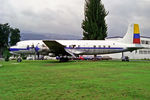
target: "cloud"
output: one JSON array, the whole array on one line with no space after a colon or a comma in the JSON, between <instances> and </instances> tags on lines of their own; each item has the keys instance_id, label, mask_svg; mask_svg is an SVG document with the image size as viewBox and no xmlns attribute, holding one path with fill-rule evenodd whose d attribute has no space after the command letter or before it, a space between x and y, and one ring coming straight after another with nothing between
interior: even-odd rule
<instances>
[{"instance_id":1,"label":"cloud","mask_svg":"<svg viewBox=\"0 0 150 100\"><path fill-rule=\"evenodd\" d=\"M108 31L109 35L114 35L112 36L118 35L122 35L126 33L127 28L128 24L132 23L136 23L140 24L141 31L142 35L148 36L149 32L150 31L145 31L150 29L150 24L149 26L150 20L149 21L150 14L148 13L150 10L150 1L146 0L127 0L121 1L117 0L113 0L113 3L111 0L108 0L104 1L104 3L106 7L106 8L109 12L109 14L107 18L106 18L108 25Z\"/></svg>"},{"instance_id":2,"label":"cloud","mask_svg":"<svg viewBox=\"0 0 150 100\"><path fill-rule=\"evenodd\" d=\"M5 0L5 2L3 2L4 7L1 7L3 10L0 14L4 16L0 21L4 23L7 22L8 22L15 27L19 27L22 31L30 31L36 33L51 33L74 34L80 35L81 33L81 24L83 16L83 12L84 8L81 1L74 1L72 4L72 1L68 0L63 1L59 0L51 1L53 0ZM5 17L6 15L7 17L7 18ZM81 5L83 6L78 6ZM7 13L4 12L6 11Z\"/></svg>"},{"instance_id":3,"label":"cloud","mask_svg":"<svg viewBox=\"0 0 150 100\"><path fill-rule=\"evenodd\" d=\"M21 31L22 32L31 32L41 34L55 33L60 34L71 34L75 35L82 36L82 31L81 24L84 17L84 0L64 0L66 1L58 0L0 0L0 23L9 23L14 27L18 27ZM109 15L106 17L106 21L108 25L108 35L111 36L121 35L122 36L126 33L127 27L129 23L136 23L140 24L141 28L141 31L143 35L148 36L150 29L150 24L149 26L150 20L149 21L150 13L149 15L150 9L150 1L148 0L122 0L124 1L116 0L101 0L104 4L107 11L109 11Z\"/></svg>"}]
</instances>

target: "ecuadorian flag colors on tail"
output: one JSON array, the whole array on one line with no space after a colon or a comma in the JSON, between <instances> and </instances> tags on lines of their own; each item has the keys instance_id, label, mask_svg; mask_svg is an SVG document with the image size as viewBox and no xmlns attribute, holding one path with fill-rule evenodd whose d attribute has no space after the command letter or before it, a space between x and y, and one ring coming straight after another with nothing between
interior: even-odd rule
<instances>
[{"instance_id":1,"label":"ecuadorian flag colors on tail","mask_svg":"<svg viewBox=\"0 0 150 100\"><path fill-rule=\"evenodd\" d=\"M136 44L140 44L140 34L139 25L138 24L134 24L134 30L133 43Z\"/></svg>"}]
</instances>

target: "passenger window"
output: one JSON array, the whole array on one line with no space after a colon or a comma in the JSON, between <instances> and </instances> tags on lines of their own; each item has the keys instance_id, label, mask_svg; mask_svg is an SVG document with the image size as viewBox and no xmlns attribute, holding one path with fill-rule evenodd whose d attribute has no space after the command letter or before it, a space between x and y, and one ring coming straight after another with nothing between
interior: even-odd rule
<instances>
[{"instance_id":1,"label":"passenger window","mask_svg":"<svg viewBox=\"0 0 150 100\"><path fill-rule=\"evenodd\" d=\"M72 45L72 48L75 48L76 46L77 45Z\"/></svg>"},{"instance_id":2,"label":"passenger window","mask_svg":"<svg viewBox=\"0 0 150 100\"><path fill-rule=\"evenodd\" d=\"M75 48L77 46L75 45L69 45L70 48Z\"/></svg>"},{"instance_id":3,"label":"passenger window","mask_svg":"<svg viewBox=\"0 0 150 100\"><path fill-rule=\"evenodd\" d=\"M31 45L32 50L34 47L34 45Z\"/></svg>"}]
</instances>

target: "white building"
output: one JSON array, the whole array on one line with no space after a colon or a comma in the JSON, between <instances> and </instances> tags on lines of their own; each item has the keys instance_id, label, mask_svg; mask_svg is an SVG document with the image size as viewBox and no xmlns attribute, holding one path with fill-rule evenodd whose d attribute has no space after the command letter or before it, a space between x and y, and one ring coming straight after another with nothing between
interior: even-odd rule
<instances>
[{"instance_id":1,"label":"white building","mask_svg":"<svg viewBox=\"0 0 150 100\"><path fill-rule=\"evenodd\" d=\"M150 49L138 49L140 50L136 50L132 52L124 52L124 56L127 56L131 59L150 59ZM150 47L150 37L141 36L141 44L145 46ZM101 56L109 56L113 58L120 59L122 57L122 53L117 53L113 54L106 54ZM109 39L114 40L121 39L121 37L111 37L109 38L108 38L105 40Z\"/></svg>"}]
</instances>

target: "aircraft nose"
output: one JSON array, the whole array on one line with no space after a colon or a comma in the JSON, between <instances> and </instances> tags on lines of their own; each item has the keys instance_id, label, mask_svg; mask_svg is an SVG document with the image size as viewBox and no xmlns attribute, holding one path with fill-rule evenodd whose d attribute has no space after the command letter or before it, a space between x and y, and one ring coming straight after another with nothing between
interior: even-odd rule
<instances>
[{"instance_id":1,"label":"aircraft nose","mask_svg":"<svg viewBox=\"0 0 150 100\"><path fill-rule=\"evenodd\" d=\"M12 47L9 47L9 51L14 51L15 47L14 49L14 46L10 46Z\"/></svg>"},{"instance_id":2,"label":"aircraft nose","mask_svg":"<svg viewBox=\"0 0 150 100\"><path fill-rule=\"evenodd\" d=\"M12 51L12 47L9 47L8 50L11 51Z\"/></svg>"}]
</instances>

